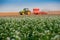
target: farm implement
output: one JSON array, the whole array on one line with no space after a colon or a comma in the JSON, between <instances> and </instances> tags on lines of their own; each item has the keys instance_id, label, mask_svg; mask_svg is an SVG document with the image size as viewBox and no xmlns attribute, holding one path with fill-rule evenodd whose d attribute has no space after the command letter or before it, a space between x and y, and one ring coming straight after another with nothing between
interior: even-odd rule
<instances>
[{"instance_id":1,"label":"farm implement","mask_svg":"<svg viewBox=\"0 0 60 40\"><path fill-rule=\"evenodd\" d=\"M29 8L24 8L23 10L19 12L21 16L22 15L32 15L30 14L39 15L45 15L49 13L43 11L42 10L41 12L39 8L33 8L33 12L30 11Z\"/></svg>"}]
</instances>

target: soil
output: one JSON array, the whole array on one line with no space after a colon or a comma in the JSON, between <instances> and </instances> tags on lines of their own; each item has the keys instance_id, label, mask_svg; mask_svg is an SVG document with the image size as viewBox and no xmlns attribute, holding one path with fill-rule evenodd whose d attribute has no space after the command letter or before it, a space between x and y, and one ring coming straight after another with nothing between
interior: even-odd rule
<instances>
[{"instance_id":1,"label":"soil","mask_svg":"<svg viewBox=\"0 0 60 40\"><path fill-rule=\"evenodd\" d=\"M19 12L0 12L0 16L20 16ZM51 15L60 15L60 11L48 11L48 14Z\"/></svg>"},{"instance_id":2,"label":"soil","mask_svg":"<svg viewBox=\"0 0 60 40\"><path fill-rule=\"evenodd\" d=\"M55 15L60 15L60 11L48 11L48 14Z\"/></svg>"},{"instance_id":3,"label":"soil","mask_svg":"<svg viewBox=\"0 0 60 40\"><path fill-rule=\"evenodd\" d=\"M19 12L0 12L0 16L19 16L20 15Z\"/></svg>"}]
</instances>

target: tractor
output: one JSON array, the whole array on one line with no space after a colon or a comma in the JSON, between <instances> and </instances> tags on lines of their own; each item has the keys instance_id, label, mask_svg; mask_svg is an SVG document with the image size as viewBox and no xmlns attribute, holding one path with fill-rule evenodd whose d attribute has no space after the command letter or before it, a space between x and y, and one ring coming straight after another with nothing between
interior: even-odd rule
<instances>
[{"instance_id":1,"label":"tractor","mask_svg":"<svg viewBox=\"0 0 60 40\"><path fill-rule=\"evenodd\" d=\"M37 15L40 14L40 9L38 8L33 8L33 14Z\"/></svg>"},{"instance_id":2,"label":"tractor","mask_svg":"<svg viewBox=\"0 0 60 40\"><path fill-rule=\"evenodd\" d=\"M31 13L31 12L28 8L24 8L23 10L19 12L21 16L22 15L30 15Z\"/></svg>"},{"instance_id":3,"label":"tractor","mask_svg":"<svg viewBox=\"0 0 60 40\"><path fill-rule=\"evenodd\" d=\"M49 13L43 11L42 10L41 12L39 8L33 8L33 14L38 15L45 15Z\"/></svg>"}]
</instances>

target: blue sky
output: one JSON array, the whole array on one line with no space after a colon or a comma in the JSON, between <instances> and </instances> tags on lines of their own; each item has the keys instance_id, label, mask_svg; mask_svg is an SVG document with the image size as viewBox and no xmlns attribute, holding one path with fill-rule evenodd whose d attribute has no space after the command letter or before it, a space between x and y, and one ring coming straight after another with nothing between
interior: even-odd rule
<instances>
[{"instance_id":1,"label":"blue sky","mask_svg":"<svg viewBox=\"0 0 60 40\"><path fill-rule=\"evenodd\" d=\"M30 10L33 8L37 7L41 9L43 9L47 10L45 9L50 10L60 10L60 0L0 0L0 11L17 11L21 10L26 7L30 8Z\"/></svg>"},{"instance_id":2,"label":"blue sky","mask_svg":"<svg viewBox=\"0 0 60 40\"><path fill-rule=\"evenodd\" d=\"M59 3L60 3L60 0L0 0L0 4L15 4L19 5L20 4L31 3L52 3L50 2L54 3L52 2Z\"/></svg>"}]
</instances>

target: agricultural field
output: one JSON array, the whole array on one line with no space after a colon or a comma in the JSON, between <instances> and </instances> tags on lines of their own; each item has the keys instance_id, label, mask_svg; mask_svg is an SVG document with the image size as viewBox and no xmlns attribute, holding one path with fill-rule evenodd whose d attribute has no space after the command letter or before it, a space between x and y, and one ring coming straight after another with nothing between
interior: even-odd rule
<instances>
[{"instance_id":1,"label":"agricultural field","mask_svg":"<svg viewBox=\"0 0 60 40\"><path fill-rule=\"evenodd\" d=\"M35 15L37 16L27 16L13 17L0 17L0 40L60 40L60 16L55 16L57 15L53 16L49 15L51 16L47 15L49 16L44 15L42 16Z\"/></svg>"}]
</instances>

